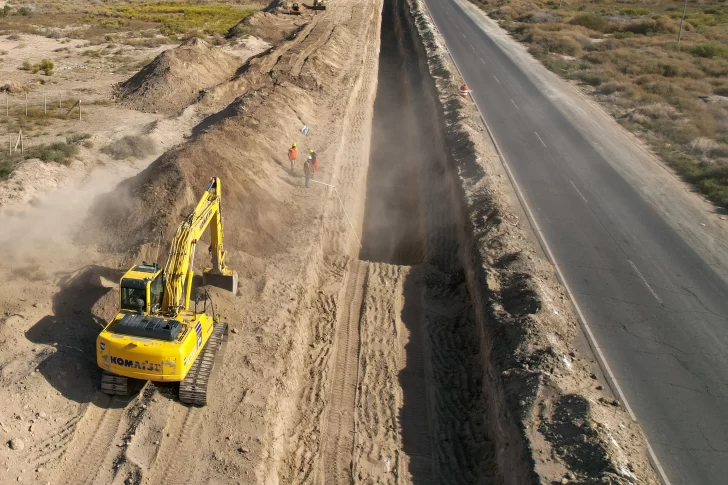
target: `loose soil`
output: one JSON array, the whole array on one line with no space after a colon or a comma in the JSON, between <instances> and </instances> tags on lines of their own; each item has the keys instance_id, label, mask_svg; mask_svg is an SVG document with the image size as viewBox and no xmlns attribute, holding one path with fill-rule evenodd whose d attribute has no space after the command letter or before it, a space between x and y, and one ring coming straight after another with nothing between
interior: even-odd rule
<instances>
[{"instance_id":1,"label":"loose soil","mask_svg":"<svg viewBox=\"0 0 728 485\"><path fill-rule=\"evenodd\" d=\"M594 389L588 364L571 349L578 327L550 266L535 253L507 204L506 186L495 176L496 155L479 127L476 113L455 94L457 84L436 34L418 2L355 0L331 3L324 13L306 15L272 46L226 74L205 78L201 97L173 89L176 74L152 68L138 75L135 84L171 87L145 92L145 107L168 101L180 115L158 119L151 128L170 130L182 139L131 178L119 173L104 183L71 185L73 197L62 191L13 216L18 227L29 220L44 222L37 238L2 242L12 256L0 268L0 389L12 398L0 411L0 441L23 440L23 450L0 447L0 463L8 480L47 483L477 483L629 483L635 474L643 483L654 483L638 428L609 397ZM240 289L235 295L211 288L217 312L231 327L230 341L206 408L188 408L177 401L174 386L151 384L126 400L100 394L94 351L95 336L117 308L119 275L132 263L157 257L159 234L166 243L213 176L221 177L228 264L240 273ZM286 153L291 142L316 150L322 162L309 189L304 186L301 159L291 172ZM210 264L206 249L194 257L198 268ZM252 17L287 15L273 10ZM62 215L78 200L70 219Z\"/></svg>"}]
</instances>

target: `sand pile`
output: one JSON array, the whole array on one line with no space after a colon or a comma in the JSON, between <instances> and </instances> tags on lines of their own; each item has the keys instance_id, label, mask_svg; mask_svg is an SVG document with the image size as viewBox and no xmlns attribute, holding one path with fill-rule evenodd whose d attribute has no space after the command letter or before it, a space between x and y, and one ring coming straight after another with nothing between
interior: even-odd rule
<instances>
[{"instance_id":1,"label":"sand pile","mask_svg":"<svg viewBox=\"0 0 728 485\"><path fill-rule=\"evenodd\" d=\"M230 78L241 64L240 60L198 38L194 38L179 47L165 51L135 75L117 87L117 92L125 106L142 111L172 114L187 106L199 96L200 91L210 88Z\"/></svg>"},{"instance_id":2,"label":"sand pile","mask_svg":"<svg viewBox=\"0 0 728 485\"><path fill-rule=\"evenodd\" d=\"M258 12L244 19L230 30L230 34L234 36L242 36L251 35L262 39L270 43L275 44L289 38L295 30L305 23L310 15L304 15L297 16L285 14L294 2L278 1L280 2L273 2L263 11ZM299 2L302 14L306 13L302 3Z\"/></svg>"}]
</instances>

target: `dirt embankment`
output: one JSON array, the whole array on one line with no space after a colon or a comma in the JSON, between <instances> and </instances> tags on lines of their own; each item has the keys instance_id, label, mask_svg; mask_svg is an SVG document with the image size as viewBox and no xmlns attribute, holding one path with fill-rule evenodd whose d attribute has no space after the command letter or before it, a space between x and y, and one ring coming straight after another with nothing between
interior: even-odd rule
<instances>
[{"instance_id":1,"label":"dirt embankment","mask_svg":"<svg viewBox=\"0 0 728 485\"><path fill-rule=\"evenodd\" d=\"M181 46L165 51L135 75L117 87L117 94L125 106L142 111L170 114L174 114L188 105L199 96L200 91L213 87L230 78L240 66L240 60L199 38L193 38Z\"/></svg>"},{"instance_id":2,"label":"dirt embankment","mask_svg":"<svg viewBox=\"0 0 728 485\"><path fill-rule=\"evenodd\" d=\"M421 1L394 0L403 25L413 25L418 40L413 53L422 75L421 100L432 118L438 120L443 136L438 142L444 150L441 170L451 201L457 234L458 259L472 310L473 339L479 343L477 355L482 371L486 431L496 452L494 458L500 481L516 484L536 482L603 483L658 483L647 458L646 446L639 428L616 402L602 392L586 361L575 353L574 346L579 327L552 267L537 254L514 210L509 204L509 188L502 174L499 159L485 132L475 108L457 95L460 79Z\"/></svg>"}]
</instances>

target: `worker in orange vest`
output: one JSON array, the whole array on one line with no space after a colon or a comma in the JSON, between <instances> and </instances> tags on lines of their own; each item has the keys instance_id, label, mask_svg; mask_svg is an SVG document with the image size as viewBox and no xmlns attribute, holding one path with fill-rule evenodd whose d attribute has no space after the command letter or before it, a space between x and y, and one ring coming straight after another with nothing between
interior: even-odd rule
<instances>
[{"instance_id":1,"label":"worker in orange vest","mask_svg":"<svg viewBox=\"0 0 728 485\"><path fill-rule=\"evenodd\" d=\"M297 144L294 142L291 147L288 151L288 157L291 165L290 169L292 173L294 169L294 165L297 159Z\"/></svg>"},{"instance_id":2,"label":"worker in orange vest","mask_svg":"<svg viewBox=\"0 0 728 485\"><path fill-rule=\"evenodd\" d=\"M309 149L309 153L308 160L310 161L312 169L312 177L310 178L315 178L316 169L317 169L319 165L319 161L316 152L312 150L314 149Z\"/></svg>"}]
</instances>

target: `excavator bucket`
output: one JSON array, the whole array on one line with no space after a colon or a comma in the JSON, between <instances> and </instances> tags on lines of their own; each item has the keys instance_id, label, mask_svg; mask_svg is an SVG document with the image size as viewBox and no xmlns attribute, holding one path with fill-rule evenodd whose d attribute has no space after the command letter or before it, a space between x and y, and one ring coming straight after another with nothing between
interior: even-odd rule
<instances>
[{"instance_id":1,"label":"excavator bucket","mask_svg":"<svg viewBox=\"0 0 728 485\"><path fill-rule=\"evenodd\" d=\"M230 270L223 270L223 273L216 272L211 269L205 269L203 272L203 285L207 286L208 285L231 291L236 295L238 286L238 275L236 271Z\"/></svg>"}]
</instances>

